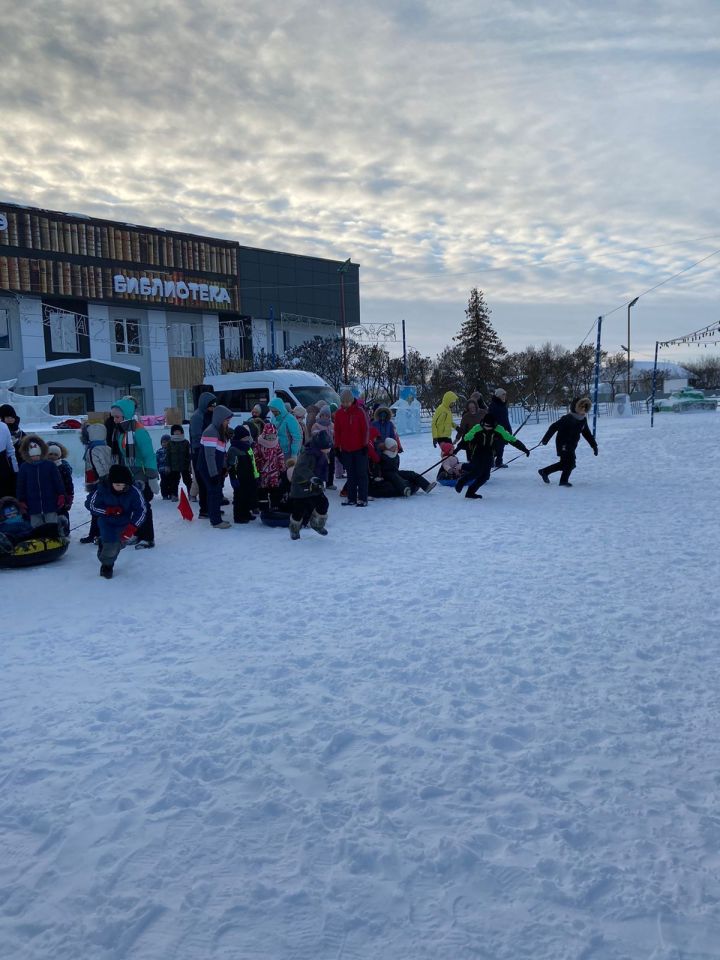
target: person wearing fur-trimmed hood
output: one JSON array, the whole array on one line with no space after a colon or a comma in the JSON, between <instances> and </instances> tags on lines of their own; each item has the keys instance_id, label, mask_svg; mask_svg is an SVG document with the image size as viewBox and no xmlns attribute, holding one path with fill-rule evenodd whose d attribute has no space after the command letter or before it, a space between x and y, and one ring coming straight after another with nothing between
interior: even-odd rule
<instances>
[{"instance_id":1,"label":"person wearing fur-trimmed hood","mask_svg":"<svg viewBox=\"0 0 720 960\"><path fill-rule=\"evenodd\" d=\"M540 442L545 447L552 437L556 437L556 450L559 457L558 462L537 471L544 482L550 484L549 475L555 472L561 472L559 486L572 487L569 478L576 465L576 449L581 435L592 448L594 456L598 456L598 447L587 422L587 416L593 405L588 397L572 399L569 412L551 424Z\"/></svg>"},{"instance_id":2,"label":"person wearing fur-trimmed hood","mask_svg":"<svg viewBox=\"0 0 720 960\"><path fill-rule=\"evenodd\" d=\"M65 490L60 472L52 461L47 458L48 447L45 441L38 436L30 434L24 437L19 446L20 465L17 482L17 498L23 505L24 512L28 514L32 527L37 527L45 523L57 523L59 510L65 505Z\"/></svg>"},{"instance_id":3,"label":"person wearing fur-trimmed hood","mask_svg":"<svg viewBox=\"0 0 720 960\"><path fill-rule=\"evenodd\" d=\"M65 502L59 513L69 519L69 513L74 501L74 485L73 481L72 468L68 460L68 451L62 444L57 441L53 440L48 442L48 459L54 462L62 477L65 494Z\"/></svg>"}]
</instances>

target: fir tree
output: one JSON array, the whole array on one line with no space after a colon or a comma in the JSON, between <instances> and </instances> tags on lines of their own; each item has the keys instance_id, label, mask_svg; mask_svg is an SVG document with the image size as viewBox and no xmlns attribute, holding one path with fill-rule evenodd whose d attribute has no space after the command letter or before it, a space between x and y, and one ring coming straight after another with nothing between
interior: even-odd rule
<instances>
[{"instance_id":1,"label":"fir tree","mask_svg":"<svg viewBox=\"0 0 720 960\"><path fill-rule=\"evenodd\" d=\"M465 313L466 317L457 336L453 338L458 344L461 351L461 361L465 382L470 385L471 390L479 390L486 398L499 381L500 364L507 351L490 322L491 311L485 301L483 292L472 288Z\"/></svg>"}]
</instances>

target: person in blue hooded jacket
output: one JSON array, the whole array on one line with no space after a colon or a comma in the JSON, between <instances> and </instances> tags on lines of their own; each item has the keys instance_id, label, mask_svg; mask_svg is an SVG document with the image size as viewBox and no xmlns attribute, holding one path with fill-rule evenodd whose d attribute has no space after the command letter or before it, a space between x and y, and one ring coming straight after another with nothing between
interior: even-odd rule
<instances>
[{"instance_id":1,"label":"person in blue hooded jacket","mask_svg":"<svg viewBox=\"0 0 720 960\"><path fill-rule=\"evenodd\" d=\"M140 491L133 483L133 477L128 467L114 463L110 468L107 478L99 481L86 500L86 508L97 518L100 538L98 546L98 558L101 564L100 575L107 579L112 579L114 564L122 548L132 541L143 524L147 510L145 501Z\"/></svg>"},{"instance_id":2,"label":"person in blue hooded jacket","mask_svg":"<svg viewBox=\"0 0 720 960\"><path fill-rule=\"evenodd\" d=\"M303 446L303 437L302 430L298 421L294 415L286 409L284 402L279 397L275 397L270 401L269 408L276 428L281 449L286 460L290 457L297 458Z\"/></svg>"},{"instance_id":3,"label":"person in blue hooded jacket","mask_svg":"<svg viewBox=\"0 0 720 960\"><path fill-rule=\"evenodd\" d=\"M114 434L113 441L118 451L120 463L128 467L131 473L134 483L141 492L146 504L146 512L142 526L138 533L137 549L155 547L154 528L151 504L153 496L160 493L159 475L156 456L150 435L144 426L136 418L137 404L133 397L127 396L113 403L110 411L114 426Z\"/></svg>"}]
</instances>

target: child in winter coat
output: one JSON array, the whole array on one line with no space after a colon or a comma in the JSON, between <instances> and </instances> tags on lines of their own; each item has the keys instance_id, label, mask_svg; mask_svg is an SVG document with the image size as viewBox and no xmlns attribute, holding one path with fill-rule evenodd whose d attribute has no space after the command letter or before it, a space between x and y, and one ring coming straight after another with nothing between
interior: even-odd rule
<instances>
[{"instance_id":1,"label":"child in winter coat","mask_svg":"<svg viewBox=\"0 0 720 960\"><path fill-rule=\"evenodd\" d=\"M524 444L501 426L488 413L481 424L474 426L465 436L462 442L469 454L469 468L462 473L455 486L456 492L460 493L465 485L469 484L465 497L469 499L482 499L477 490L489 480L495 457L495 437L499 436L505 441L523 452L529 457L530 452Z\"/></svg>"},{"instance_id":2,"label":"child in winter coat","mask_svg":"<svg viewBox=\"0 0 720 960\"><path fill-rule=\"evenodd\" d=\"M16 544L27 538L33 529L31 523L23 516L21 503L12 497L3 497L0 501L0 552L10 553Z\"/></svg>"},{"instance_id":3,"label":"child in winter coat","mask_svg":"<svg viewBox=\"0 0 720 960\"><path fill-rule=\"evenodd\" d=\"M170 494L170 499L174 501L178 500L178 488L181 479L189 492L191 488L191 452L190 443L185 437L183 428L181 424L176 424L171 427L170 439L166 449L166 461L168 469L168 476L167 483Z\"/></svg>"},{"instance_id":4,"label":"child in winter coat","mask_svg":"<svg viewBox=\"0 0 720 960\"><path fill-rule=\"evenodd\" d=\"M310 439L318 433L322 431L326 432L330 438L333 448L328 459L328 476L325 488L333 490L337 488L333 482L335 471L334 438L334 425L330 406L324 403L317 406L317 411L314 416L312 425L310 429Z\"/></svg>"},{"instance_id":5,"label":"child in winter coat","mask_svg":"<svg viewBox=\"0 0 720 960\"><path fill-rule=\"evenodd\" d=\"M112 454L111 449L107 442L107 431L104 423L87 423L83 427L81 431L81 440L85 447L84 459L85 469L85 488L87 493L93 493L99 481L106 478L112 463ZM79 540L83 544L94 543L99 536L97 516L91 514L90 532Z\"/></svg>"},{"instance_id":6,"label":"child in winter coat","mask_svg":"<svg viewBox=\"0 0 720 960\"><path fill-rule=\"evenodd\" d=\"M65 502L62 508L58 509L58 514L67 517L69 526L69 513L74 500L74 486L71 466L67 459L68 453L67 449L61 444L55 441L51 441L48 445L48 459L55 463L62 477L65 495Z\"/></svg>"},{"instance_id":7,"label":"child in winter coat","mask_svg":"<svg viewBox=\"0 0 720 960\"><path fill-rule=\"evenodd\" d=\"M17 483L17 498L23 506L23 512L29 515L31 526L37 527L45 523L59 523L58 511L65 506L65 489L61 475L54 463L47 459L48 445L38 436L30 434L24 437L20 444L19 451L21 462L19 469ZM65 520L60 526L67 529Z\"/></svg>"},{"instance_id":8,"label":"child in winter coat","mask_svg":"<svg viewBox=\"0 0 720 960\"><path fill-rule=\"evenodd\" d=\"M233 490L233 518L235 523L245 524L255 519L253 511L257 508L257 486L259 474L256 467L250 430L245 424L235 428L232 437L227 457L227 465L228 473Z\"/></svg>"},{"instance_id":9,"label":"child in winter coat","mask_svg":"<svg viewBox=\"0 0 720 960\"><path fill-rule=\"evenodd\" d=\"M214 529L227 529L232 525L222 518L223 487L226 463L226 456L229 445L230 433L229 425L233 414L230 409L222 405L217 405L213 411L211 424L203 431L201 439L201 453L197 461L198 475L205 484L207 491L207 510L211 525Z\"/></svg>"},{"instance_id":10,"label":"child in winter coat","mask_svg":"<svg viewBox=\"0 0 720 960\"><path fill-rule=\"evenodd\" d=\"M276 429L272 424L266 423L256 445L255 454L257 468L259 472L260 499L266 502L270 508L275 508L279 499L279 491L281 475L285 469L285 457L280 447Z\"/></svg>"},{"instance_id":11,"label":"child in winter coat","mask_svg":"<svg viewBox=\"0 0 720 960\"><path fill-rule=\"evenodd\" d=\"M289 526L292 540L298 540L303 522L307 522L311 528L321 535L327 535L326 524L329 503L323 492L323 486L327 479L328 462L327 457L331 448L331 441L327 432L321 431L314 435L301 451L292 472L291 491L291 514Z\"/></svg>"},{"instance_id":12,"label":"child in winter coat","mask_svg":"<svg viewBox=\"0 0 720 960\"><path fill-rule=\"evenodd\" d=\"M98 558L101 564L100 575L107 579L112 579L114 564L122 548L131 542L142 526L147 508L144 497L133 483L132 475L128 467L117 464L111 466L107 478L99 481L94 491L90 493L86 501L86 507L98 520L100 539L98 547Z\"/></svg>"},{"instance_id":13,"label":"child in winter coat","mask_svg":"<svg viewBox=\"0 0 720 960\"><path fill-rule=\"evenodd\" d=\"M170 441L170 434L162 434L160 442L160 447L156 452L156 460L160 483L160 493L163 500L170 500L172 495L170 485L170 469L168 463L168 448Z\"/></svg>"},{"instance_id":14,"label":"child in winter coat","mask_svg":"<svg viewBox=\"0 0 720 960\"><path fill-rule=\"evenodd\" d=\"M380 451L386 439L393 439L396 441L399 453L402 453L402 447L397 430L392 418L392 411L388 406L380 404L375 409L373 418L370 425L377 430L379 439L375 446Z\"/></svg>"},{"instance_id":15,"label":"child in winter coat","mask_svg":"<svg viewBox=\"0 0 720 960\"><path fill-rule=\"evenodd\" d=\"M592 406L589 397L572 400L570 407L570 412L551 424L540 442L546 446L552 436L556 434L556 448L559 460L556 464L537 470L544 483L550 484L549 474L561 471L559 486L572 487L569 478L576 465L576 449L581 435L592 448L594 456L598 456L598 446L587 424L587 416Z\"/></svg>"},{"instance_id":16,"label":"child in winter coat","mask_svg":"<svg viewBox=\"0 0 720 960\"><path fill-rule=\"evenodd\" d=\"M437 477L437 481L444 480L451 480L456 481L459 477L461 473L461 466L458 458L454 454L454 448L452 443L444 441L440 443L440 447L443 458Z\"/></svg>"}]
</instances>

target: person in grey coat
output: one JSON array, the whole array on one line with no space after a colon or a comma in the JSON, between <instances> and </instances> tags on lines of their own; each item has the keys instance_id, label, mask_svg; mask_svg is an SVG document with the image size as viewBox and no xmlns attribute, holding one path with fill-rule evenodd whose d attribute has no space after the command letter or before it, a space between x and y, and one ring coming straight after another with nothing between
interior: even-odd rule
<instances>
[{"instance_id":1,"label":"person in grey coat","mask_svg":"<svg viewBox=\"0 0 720 960\"><path fill-rule=\"evenodd\" d=\"M199 513L200 518L207 518L208 514L207 497L207 486L198 469L198 459L201 453L201 440L203 432L211 423L213 412L217 403L215 395L209 392L205 392L199 395L197 408L190 419L189 426L191 453L193 472L198 485Z\"/></svg>"}]
</instances>

